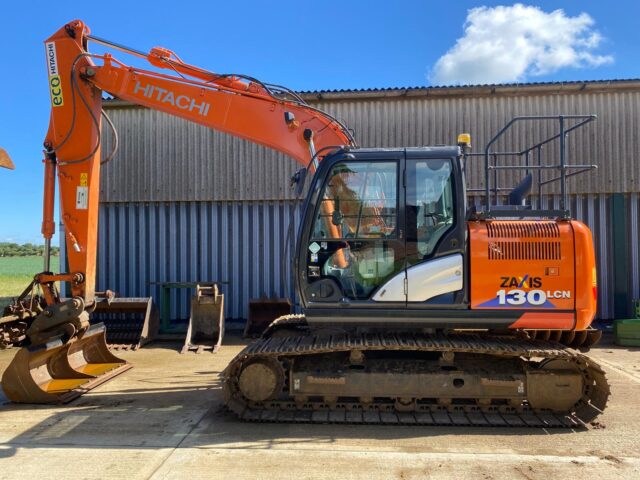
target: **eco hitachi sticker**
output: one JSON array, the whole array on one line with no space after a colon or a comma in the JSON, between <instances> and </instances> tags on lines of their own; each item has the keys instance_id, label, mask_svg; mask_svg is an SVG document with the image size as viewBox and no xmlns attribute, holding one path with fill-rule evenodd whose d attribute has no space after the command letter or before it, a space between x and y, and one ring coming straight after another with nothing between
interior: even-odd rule
<instances>
[{"instance_id":1,"label":"eco hitachi sticker","mask_svg":"<svg viewBox=\"0 0 640 480\"><path fill-rule=\"evenodd\" d=\"M309 247L310 252L316 254L314 253L318 253L320 250L320 246L317 242L313 242Z\"/></svg>"},{"instance_id":2,"label":"eco hitachi sticker","mask_svg":"<svg viewBox=\"0 0 640 480\"><path fill-rule=\"evenodd\" d=\"M54 42L47 42L45 45L46 50L47 66L50 88L52 106L56 107L64 105L63 98L62 87L57 62L56 48Z\"/></svg>"}]
</instances>

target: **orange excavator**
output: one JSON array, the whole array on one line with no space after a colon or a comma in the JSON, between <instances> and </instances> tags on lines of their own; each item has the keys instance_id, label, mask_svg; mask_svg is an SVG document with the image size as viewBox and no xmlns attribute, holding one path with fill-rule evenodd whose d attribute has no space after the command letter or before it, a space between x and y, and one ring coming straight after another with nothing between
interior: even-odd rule
<instances>
[{"instance_id":1,"label":"orange excavator","mask_svg":"<svg viewBox=\"0 0 640 480\"><path fill-rule=\"evenodd\" d=\"M14 402L39 403L69 401L132 366L107 351L103 326L90 323L91 311L113 294L95 290L100 167L114 152L101 156L100 135L103 117L115 135L113 125L101 108L103 93L205 125L283 152L303 165L293 180L297 197L307 192L293 261L297 297L303 313L276 318L263 334L234 358L224 372L225 401L229 409L244 420L263 421L488 425L565 427L588 424L605 408L610 391L604 372L593 360L573 348L597 342L600 332L589 328L596 312L595 256L590 230L565 211L567 171L586 167L566 164L564 140L569 132L595 118L591 116L517 117L489 143L485 152L485 205L480 210L466 207L465 163L471 159L469 135L463 134L453 146L378 149L359 147L348 129L338 119L305 103L295 92L242 75L213 73L188 64L166 48L153 48L148 54L93 36L82 21L70 22L45 41L45 49L51 101L51 120L45 143L44 217L42 227L46 248L44 269L27 289L34 292L8 308L11 314L28 324L27 340L3 375L2 388ZM560 133L536 146L560 141L560 164L497 165L489 147L514 123L525 121L559 121ZM524 199L536 174L541 186L543 170L558 171L564 200L560 210L533 209ZM57 180L60 191L60 209L68 255L68 273L50 273L48 254L54 227L53 207ZM519 168L528 171L524 181L509 193L506 205L499 205L495 171ZM90 41L148 61L156 70L129 67L109 54L89 53ZM72 298L62 299L55 283L69 282Z\"/></svg>"}]
</instances>

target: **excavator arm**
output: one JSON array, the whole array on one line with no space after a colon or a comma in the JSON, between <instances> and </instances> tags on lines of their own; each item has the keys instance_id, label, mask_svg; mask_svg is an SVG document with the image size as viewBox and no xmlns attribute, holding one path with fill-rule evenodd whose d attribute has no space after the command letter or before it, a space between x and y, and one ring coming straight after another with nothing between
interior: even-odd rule
<instances>
[{"instance_id":1,"label":"excavator arm","mask_svg":"<svg viewBox=\"0 0 640 480\"><path fill-rule=\"evenodd\" d=\"M146 53L91 36L89 28L82 21L74 21L66 25L44 42L51 102L50 122L44 145L44 191L42 233L45 239L44 271L38 275L3 319L30 320L26 333L29 345L20 351L2 377L6 395L16 402L40 403L70 400L130 367L107 351L103 328L90 325L89 314L96 306L98 296L112 297L112 292L95 292L100 171L101 164L109 160L115 152L102 156L100 138L103 117L113 126L102 110L103 93L176 116L283 152L304 166L313 161L315 168L320 153L332 146L356 146L353 137L342 123L328 114L308 105L291 90L238 75L219 75L185 63L174 52L157 47ZM49 250L55 229L54 212L56 184L60 191L60 211L67 248L68 272L56 274L50 271ZM94 54L87 48L91 41L145 60L158 70L147 70L126 65L110 53ZM62 300L55 284L65 281L71 285L71 300ZM36 309L32 309L33 300L25 301L25 293L41 291L43 300ZM0 155L0 165L13 166L9 161Z\"/></svg>"},{"instance_id":2,"label":"excavator arm","mask_svg":"<svg viewBox=\"0 0 640 480\"><path fill-rule=\"evenodd\" d=\"M294 93L288 90L242 79L237 76L218 75L184 63L173 52L155 47L148 55L100 39L96 41L145 59L153 66L170 70L169 74L130 67L115 59L111 54L95 55L88 52L87 45L92 39L88 27L78 20L67 25L46 41L46 47L52 103L50 125L45 142L46 169L43 233L47 240L53 235L54 174L57 167L60 188L62 220L65 227L70 272L77 274L71 281L73 294L91 302L94 293L100 163L100 138L102 91L118 98L177 116L213 129L222 131L280 151L306 166L316 150L329 146L346 146L355 144L351 134L337 119L306 104Z\"/></svg>"}]
</instances>

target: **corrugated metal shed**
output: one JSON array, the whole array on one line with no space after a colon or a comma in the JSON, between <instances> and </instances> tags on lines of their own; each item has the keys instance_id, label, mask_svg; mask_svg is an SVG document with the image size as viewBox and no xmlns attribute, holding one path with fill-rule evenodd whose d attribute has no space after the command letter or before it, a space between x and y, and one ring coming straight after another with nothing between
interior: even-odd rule
<instances>
[{"instance_id":1,"label":"corrugated metal shed","mask_svg":"<svg viewBox=\"0 0 640 480\"><path fill-rule=\"evenodd\" d=\"M360 145L370 147L390 147L453 144L460 132L471 132L475 151L480 152L493 134L516 115L597 114L599 120L570 135L568 145L569 163L598 164L599 170L570 181L570 192L589 194L640 191L640 178L636 155L640 124L640 81L578 82L573 83L463 87L399 89L306 93L306 100L343 120L353 130ZM151 110L116 101L106 103L106 107L120 133L121 149L116 158L103 169L102 200L107 202L170 201L233 201L278 200L290 198L288 180L298 167L294 161L272 150ZM497 148L524 147L541 140L552 132L550 124L533 126L528 124L514 129ZM470 188L483 188L483 162L479 158L471 162L468 178ZM518 180L505 172L500 184L511 185ZM106 131L103 151L108 152L111 146L110 137ZM551 157L558 152L549 147L547 154Z\"/></svg>"},{"instance_id":2,"label":"corrugated metal shed","mask_svg":"<svg viewBox=\"0 0 640 480\"><path fill-rule=\"evenodd\" d=\"M225 304L227 318L246 318L248 300L265 294L290 297L294 292L290 279L290 250L284 251L289 225L292 220L297 230L299 213L289 201L274 202L202 202L102 203L100 211L98 270L98 289L110 288L126 296L153 296L159 302L161 289L153 282L206 281L224 281L223 292L228 295ZM611 203L609 195L573 195L570 206L576 217L592 228L598 265L598 319L613 319L613 249ZM638 263L640 228L638 217L640 210L640 194L628 195L625 203L629 224L628 239L630 264L628 289L632 298L640 298L640 269ZM187 319L189 314L189 291L177 290L172 293L172 319ZM556 195L544 198L542 206L559 208L560 197ZM481 197L474 197L471 202L480 203Z\"/></svg>"},{"instance_id":3,"label":"corrugated metal shed","mask_svg":"<svg viewBox=\"0 0 640 480\"><path fill-rule=\"evenodd\" d=\"M282 250L289 223L299 215L292 204L289 178L299 166L284 155L233 137L161 113L113 100L105 105L120 134L120 152L103 170L100 214L98 288L111 288L126 296L153 295L159 303L159 289L153 282L218 280L229 282L222 288L227 295L226 317L246 319L248 299L266 295L290 296L294 290L289 282L289 253ZM304 99L344 120L354 130L361 145L375 147L413 146L454 143L457 133L471 132L476 152L480 151L489 137L515 115L596 113L599 119L569 141L570 162L599 164L599 172L581 176L580 181L570 185L571 207L576 217L586 222L593 231L598 262L599 292L599 319L613 319L613 280L614 276L611 192L624 192L628 226L629 268L628 290L631 298L640 298L640 194L636 157L640 108L640 80L620 81L367 90L353 91L303 92ZM533 142L549 131L541 127L516 129L507 139L511 144ZM189 291L173 291L171 318L188 318ZM470 166L470 187L482 187L482 159L474 159ZM550 194L543 197L542 204L559 206L559 196ZM103 153L110 150L111 138L105 131ZM514 183L516 178L506 178L503 183ZM480 196L470 200L479 204Z\"/></svg>"}]
</instances>

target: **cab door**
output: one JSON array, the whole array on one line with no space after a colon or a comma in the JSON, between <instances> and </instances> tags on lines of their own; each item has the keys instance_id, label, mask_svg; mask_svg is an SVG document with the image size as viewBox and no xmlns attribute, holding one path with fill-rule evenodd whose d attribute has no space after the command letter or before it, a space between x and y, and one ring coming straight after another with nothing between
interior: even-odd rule
<instances>
[{"instance_id":1,"label":"cab door","mask_svg":"<svg viewBox=\"0 0 640 480\"><path fill-rule=\"evenodd\" d=\"M406 258L407 308L429 308L461 305L465 304L464 285L465 259L465 197L463 180L459 158L413 158L407 154L406 165L405 198Z\"/></svg>"},{"instance_id":2,"label":"cab door","mask_svg":"<svg viewBox=\"0 0 640 480\"><path fill-rule=\"evenodd\" d=\"M389 279L405 271L405 256L404 219L401 214L404 201L402 178L404 151L388 152L378 152L362 157L341 160L329 166L315 204L311 230L299 258L304 254L305 272L302 291L306 302L329 306L333 304L340 306L384 306L372 301L372 297ZM405 296L392 300L404 309L406 300Z\"/></svg>"}]
</instances>

